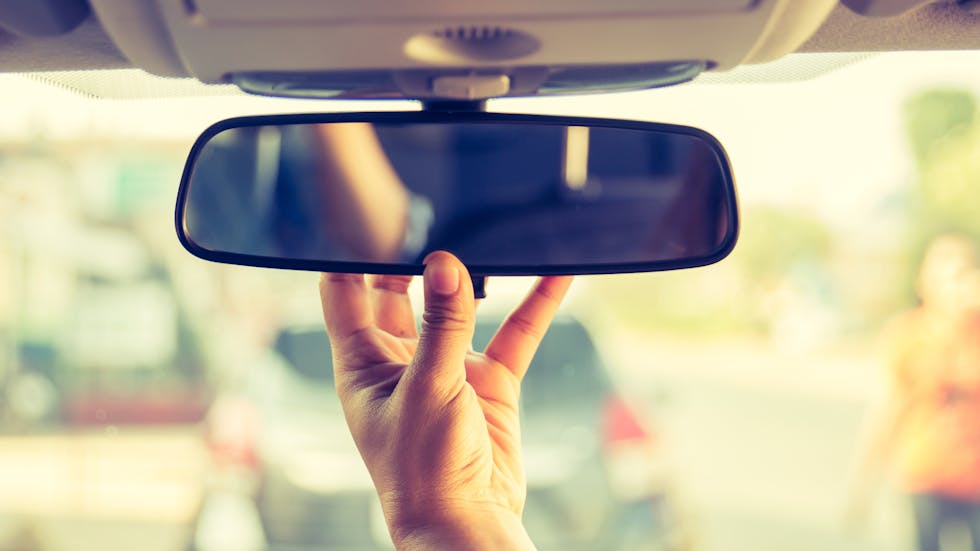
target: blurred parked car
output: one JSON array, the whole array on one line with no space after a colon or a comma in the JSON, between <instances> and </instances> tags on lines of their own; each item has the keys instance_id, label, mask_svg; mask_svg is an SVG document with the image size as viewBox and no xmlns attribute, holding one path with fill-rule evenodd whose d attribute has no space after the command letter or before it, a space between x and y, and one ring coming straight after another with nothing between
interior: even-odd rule
<instances>
[{"instance_id":1,"label":"blurred parked car","mask_svg":"<svg viewBox=\"0 0 980 551\"><path fill-rule=\"evenodd\" d=\"M124 275L77 265L56 274L71 292L65 293L64 315L53 324L12 342L0 379L0 530L0 549L20 551L59 551L118 548L170 551L184 547L202 498L207 457L197 435L209 403L206 362L164 269L151 261L130 265ZM25 278L38 275L24 268Z\"/></svg>"},{"instance_id":2,"label":"blurred parked car","mask_svg":"<svg viewBox=\"0 0 980 551\"><path fill-rule=\"evenodd\" d=\"M212 492L226 496L233 485L252 502L263 535L271 549L387 549L392 548L374 488L349 434L334 388L327 336L321 324L282 328L268 357L250 370L244 379L216 399L207 424L208 445L213 454L218 482ZM615 388L584 325L566 315L553 323L523 383L521 409L528 483L525 523L536 544L543 549L676 549L684 545L683 531L668 491L668 479L657 434L634 413ZM228 542L215 534L226 524L201 519L196 540L227 548ZM489 341L501 320L484 318L478 321L473 344L480 349ZM239 507L238 516L227 524L242 527L245 514ZM252 541L244 547L260 548L262 544ZM212 503L227 503L227 499L213 498Z\"/></svg>"}]
</instances>

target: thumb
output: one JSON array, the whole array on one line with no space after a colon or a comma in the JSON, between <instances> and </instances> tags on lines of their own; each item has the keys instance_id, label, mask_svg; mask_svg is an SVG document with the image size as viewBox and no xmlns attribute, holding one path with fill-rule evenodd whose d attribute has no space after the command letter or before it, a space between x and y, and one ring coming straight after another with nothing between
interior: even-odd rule
<instances>
[{"instance_id":1,"label":"thumb","mask_svg":"<svg viewBox=\"0 0 980 551\"><path fill-rule=\"evenodd\" d=\"M424 290L424 308L421 333L416 353L405 374L405 379L411 386L420 386L427 392L454 392L465 380L465 357L471 346L475 320L475 306L471 279L465 266L452 254L441 250L426 256L423 276Z\"/></svg>"}]
</instances>

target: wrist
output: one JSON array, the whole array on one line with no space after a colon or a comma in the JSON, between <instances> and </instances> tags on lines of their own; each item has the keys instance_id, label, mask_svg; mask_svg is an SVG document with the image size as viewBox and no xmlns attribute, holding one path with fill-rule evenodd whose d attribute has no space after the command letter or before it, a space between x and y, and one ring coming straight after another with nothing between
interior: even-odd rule
<instances>
[{"instance_id":1,"label":"wrist","mask_svg":"<svg viewBox=\"0 0 980 551\"><path fill-rule=\"evenodd\" d=\"M391 526L391 534L396 547L400 551L439 551L443 550L462 551L477 551L506 549L518 551L534 551L535 547L526 532L519 516L509 511L502 512L464 514L451 516L423 523L396 525Z\"/></svg>"}]
</instances>

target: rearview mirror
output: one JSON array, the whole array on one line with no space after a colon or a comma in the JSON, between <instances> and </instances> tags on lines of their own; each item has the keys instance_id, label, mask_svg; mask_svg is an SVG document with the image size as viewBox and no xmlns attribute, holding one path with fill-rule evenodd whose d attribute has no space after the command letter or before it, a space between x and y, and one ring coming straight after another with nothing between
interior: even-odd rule
<instances>
[{"instance_id":1,"label":"rearview mirror","mask_svg":"<svg viewBox=\"0 0 980 551\"><path fill-rule=\"evenodd\" d=\"M226 120L207 129L194 145L183 174L176 211L178 236L192 254L211 261L276 268L342 272L422 274L424 257L433 250L447 250L457 255L475 275L587 274L665 270L706 265L724 258L735 244L738 222L735 190L727 157L718 141L705 132L688 127L613 120L479 113L415 112L255 117Z\"/></svg>"}]
</instances>

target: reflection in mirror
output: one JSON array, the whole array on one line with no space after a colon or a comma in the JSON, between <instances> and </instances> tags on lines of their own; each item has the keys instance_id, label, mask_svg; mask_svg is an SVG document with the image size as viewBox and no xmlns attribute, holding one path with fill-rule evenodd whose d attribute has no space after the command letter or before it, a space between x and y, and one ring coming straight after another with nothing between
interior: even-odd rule
<instances>
[{"instance_id":1,"label":"reflection in mirror","mask_svg":"<svg viewBox=\"0 0 980 551\"><path fill-rule=\"evenodd\" d=\"M193 246L208 251L276 260L392 264L406 266L405 273L419 273L422 259L432 250L450 250L470 266L524 273L564 266L569 273L596 271L593 267L648 263L683 263L727 253L736 234L734 193L723 152L701 134L658 129L570 126L558 123L468 122L366 122L248 126L219 131L198 151L184 196L182 229Z\"/></svg>"}]
</instances>

